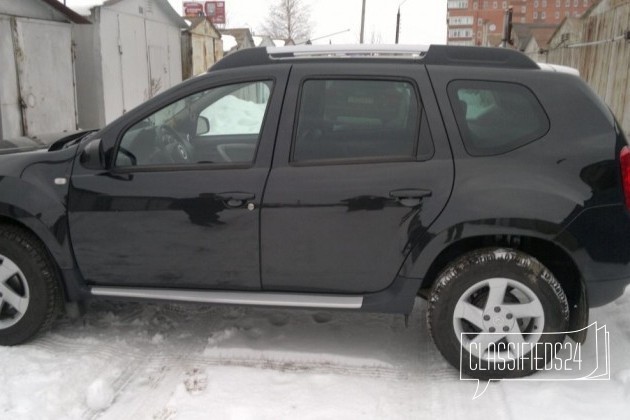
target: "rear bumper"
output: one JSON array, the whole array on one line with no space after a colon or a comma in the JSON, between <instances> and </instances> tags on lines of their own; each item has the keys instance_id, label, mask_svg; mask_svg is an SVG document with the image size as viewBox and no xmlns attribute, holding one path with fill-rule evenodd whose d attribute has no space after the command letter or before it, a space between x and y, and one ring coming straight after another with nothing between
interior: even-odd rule
<instances>
[{"instance_id":1,"label":"rear bumper","mask_svg":"<svg viewBox=\"0 0 630 420\"><path fill-rule=\"evenodd\" d=\"M624 278L622 279L608 280L586 283L588 302L590 308L601 306L611 302L623 295L630 282L630 278Z\"/></svg>"}]
</instances>

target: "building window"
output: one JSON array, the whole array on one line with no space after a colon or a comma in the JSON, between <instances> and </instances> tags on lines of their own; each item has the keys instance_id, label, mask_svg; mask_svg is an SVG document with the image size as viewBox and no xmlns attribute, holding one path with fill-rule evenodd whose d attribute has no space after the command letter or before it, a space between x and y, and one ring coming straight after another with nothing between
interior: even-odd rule
<instances>
[{"instance_id":1,"label":"building window","mask_svg":"<svg viewBox=\"0 0 630 420\"><path fill-rule=\"evenodd\" d=\"M542 11L541 15L541 19L546 19L546 12L544 11Z\"/></svg>"},{"instance_id":2,"label":"building window","mask_svg":"<svg viewBox=\"0 0 630 420\"><path fill-rule=\"evenodd\" d=\"M578 7L579 3L579 0L574 0L574 4L573 2L574 7Z\"/></svg>"},{"instance_id":3,"label":"building window","mask_svg":"<svg viewBox=\"0 0 630 420\"><path fill-rule=\"evenodd\" d=\"M507 6L507 1L503 1L503 5L502 3L503 9L507 9L508 5Z\"/></svg>"},{"instance_id":4,"label":"building window","mask_svg":"<svg viewBox=\"0 0 630 420\"><path fill-rule=\"evenodd\" d=\"M560 12L556 11L555 14L555 18L557 21L560 17Z\"/></svg>"},{"instance_id":5,"label":"building window","mask_svg":"<svg viewBox=\"0 0 630 420\"><path fill-rule=\"evenodd\" d=\"M522 6L521 8L521 12L524 13L526 13L526 6Z\"/></svg>"},{"instance_id":6,"label":"building window","mask_svg":"<svg viewBox=\"0 0 630 420\"><path fill-rule=\"evenodd\" d=\"M526 18L525 17L521 17L520 20L521 23L525 23L526 22Z\"/></svg>"},{"instance_id":7,"label":"building window","mask_svg":"<svg viewBox=\"0 0 630 420\"><path fill-rule=\"evenodd\" d=\"M540 1L536 0L534 2L534 7L537 8L539 7L539 2Z\"/></svg>"},{"instance_id":8,"label":"building window","mask_svg":"<svg viewBox=\"0 0 630 420\"><path fill-rule=\"evenodd\" d=\"M495 1L493 3L493 9L497 9L498 7L498 3L499 2Z\"/></svg>"},{"instance_id":9,"label":"building window","mask_svg":"<svg viewBox=\"0 0 630 420\"><path fill-rule=\"evenodd\" d=\"M449 0L447 5L448 9L467 9L468 7L468 0Z\"/></svg>"},{"instance_id":10,"label":"building window","mask_svg":"<svg viewBox=\"0 0 630 420\"><path fill-rule=\"evenodd\" d=\"M570 12L568 11L565 12L565 17L569 17L570 16Z\"/></svg>"},{"instance_id":11,"label":"building window","mask_svg":"<svg viewBox=\"0 0 630 420\"><path fill-rule=\"evenodd\" d=\"M448 33L448 37L451 38L472 38L473 34L472 28L460 28L456 29L449 29Z\"/></svg>"},{"instance_id":12,"label":"building window","mask_svg":"<svg viewBox=\"0 0 630 420\"><path fill-rule=\"evenodd\" d=\"M533 12L533 17L534 19L538 19L538 12L536 11Z\"/></svg>"},{"instance_id":13,"label":"building window","mask_svg":"<svg viewBox=\"0 0 630 420\"><path fill-rule=\"evenodd\" d=\"M547 7L547 0L542 0L542 7L545 8Z\"/></svg>"},{"instance_id":14,"label":"building window","mask_svg":"<svg viewBox=\"0 0 630 420\"><path fill-rule=\"evenodd\" d=\"M449 40L448 45L468 46L474 46L474 40L463 40L453 41Z\"/></svg>"},{"instance_id":15,"label":"building window","mask_svg":"<svg viewBox=\"0 0 630 420\"><path fill-rule=\"evenodd\" d=\"M587 7L589 4L589 0L584 0L583 3L584 7Z\"/></svg>"},{"instance_id":16,"label":"building window","mask_svg":"<svg viewBox=\"0 0 630 420\"><path fill-rule=\"evenodd\" d=\"M484 1L483 6L484 9L488 9L489 7L489 3L488 1Z\"/></svg>"},{"instance_id":17,"label":"building window","mask_svg":"<svg viewBox=\"0 0 630 420\"><path fill-rule=\"evenodd\" d=\"M560 8L561 6L561 0L556 0L555 4L556 8Z\"/></svg>"},{"instance_id":18,"label":"building window","mask_svg":"<svg viewBox=\"0 0 630 420\"><path fill-rule=\"evenodd\" d=\"M570 7L571 3L571 0L565 0L565 7Z\"/></svg>"},{"instance_id":19,"label":"building window","mask_svg":"<svg viewBox=\"0 0 630 420\"><path fill-rule=\"evenodd\" d=\"M466 26L473 25L475 19L471 16L457 16L449 19L449 22L450 26Z\"/></svg>"},{"instance_id":20,"label":"building window","mask_svg":"<svg viewBox=\"0 0 630 420\"><path fill-rule=\"evenodd\" d=\"M478 9L478 4L479 3L475 2L473 4L473 9L476 10Z\"/></svg>"}]
</instances>

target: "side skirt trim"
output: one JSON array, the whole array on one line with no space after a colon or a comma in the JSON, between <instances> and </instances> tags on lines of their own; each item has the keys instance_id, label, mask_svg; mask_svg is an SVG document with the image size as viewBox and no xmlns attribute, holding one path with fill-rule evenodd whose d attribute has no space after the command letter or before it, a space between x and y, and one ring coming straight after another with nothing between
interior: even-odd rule
<instances>
[{"instance_id":1,"label":"side skirt trim","mask_svg":"<svg viewBox=\"0 0 630 420\"><path fill-rule=\"evenodd\" d=\"M320 295L262 292L200 291L169 289L154 289L107 287L92 287L90 291L92 296L118 298L129 298L186 302L245 305L313 308L361 309L363 304L363 296Z\"/></svg>"}]
</instances>

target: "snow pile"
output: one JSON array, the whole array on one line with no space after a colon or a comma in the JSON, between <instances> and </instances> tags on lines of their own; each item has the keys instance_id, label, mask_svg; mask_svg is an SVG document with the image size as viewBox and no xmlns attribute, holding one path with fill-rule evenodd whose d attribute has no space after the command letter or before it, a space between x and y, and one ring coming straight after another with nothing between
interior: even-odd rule
<instances>
[{"instance_id":1,"label":"snow pile","mask_svg":"<svg viewBox=\"0 0 630 420\"><path fill-rule=\"evenodd\" d=\"M91 409L97 411L103 410L111 406L114 398L114 391L110 383L102 379L97 379L88 386L86 400L87 406Z\"/></svg>"},{"instance_id":2,"label":"snow pile","mask_svg":"<svg viewBox=\"0 0 630 420\"><path fill-rule=\"evenodd\" d=\"M210 122L210 135L237 134L255 134L259 133L264 116L266 104L259 104L241 99L232 95L228 95L218 100L202 112L201 116L206 117Z\"/></svg>"}]
</instances>

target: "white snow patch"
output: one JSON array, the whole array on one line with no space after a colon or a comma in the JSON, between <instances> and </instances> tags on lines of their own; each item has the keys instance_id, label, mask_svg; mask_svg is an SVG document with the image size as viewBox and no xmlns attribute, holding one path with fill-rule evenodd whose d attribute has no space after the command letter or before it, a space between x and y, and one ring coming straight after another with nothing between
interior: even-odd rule
<instances>
[{"instance_id":1,"label":"white snow patch","mask_svg":"<svg viewBox=\"0 0 630 420\"><path fill-rule=\"evenodd\" d=\"M114 391L111 384L107 381L99 378L90 384L87 390L86 402L88 407L93 410L98 411L104 410L111 406L114 398Z\"/></svg>"},{"instance_id":2,"label":"white snow patch","mask_svg":"<svg viewBox=\"0 0 630 420\"><path fill-rule=\"evenodd\" d=\"M210 122L210 134L254 134L259 132L264 116L266 104L259 104L238 98L232 95L228 95L220 99L204 110L200 115L207 118Z\"/></svg>"},{"instance_id":3,"label":"white snow patch","mask_svg":"<svg viewBox=\"0 0 630 420\"><path fill-rule=\"evenodd\" d=\"M225 419L400 419L421 418L483 420L493 417L518 420L536 418L625 419L630 411L630 291L614 303L590 311L590 320L608 326L613 378L609 381L492 382L484 396L473 401L475 382L459 380L459 372L446 362L432 343L426 325L426 303L418 298L407 329L401 316L337 311L320 311L213 306L208 312L177 310L153 304L93 302L83 318L58 320L52 331L22 346L0 348L0 417L15 419Z\"/></svg>"},{"instance_id":4,"label":"white snow patch","mask_svg":"<svg viewBox=\"0 0 630 420\"><path fill-rule=\"evenodd\" d=\"M237 331L236 328L229 328L222 331L218 332L214 334L208 338L208 345L212 347L217 347L221 342L229 339L235 335Z\"/></svg>"}]
</instances>

